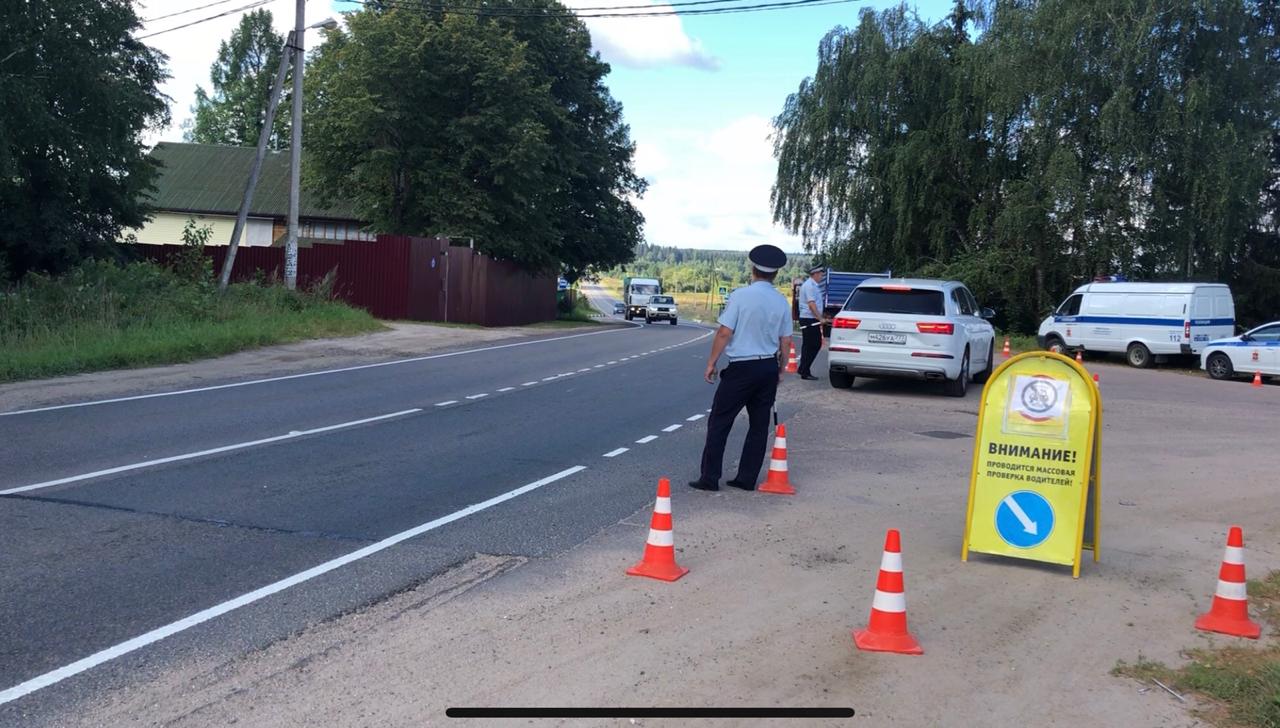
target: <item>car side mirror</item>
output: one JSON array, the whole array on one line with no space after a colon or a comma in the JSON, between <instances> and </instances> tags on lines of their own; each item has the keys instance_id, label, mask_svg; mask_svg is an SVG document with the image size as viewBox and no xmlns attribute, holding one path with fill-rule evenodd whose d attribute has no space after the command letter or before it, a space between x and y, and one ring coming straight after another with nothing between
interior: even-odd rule
<instances>
[{"instance_id":1,"label":"car side mirror","mask_svg":"<svg viewBox=\"0 0 1280 728\"><path fill-rule=\"evenodd\" d=\"M996 314L992 308L981 308L979 314L980 318L988 320L994 318Z\"/></svg>"},{"instance_id":2,"label":"car side mirror","mask_svg":"<svg viewBox=\"0 0 1280 728\"><path fill-rule=\"evenodd\" d=\"M1248 333L1242 333L1239 338L1242 342L1246 342L1254 340L1254 337Z\"/></svg>"}]
</instances>

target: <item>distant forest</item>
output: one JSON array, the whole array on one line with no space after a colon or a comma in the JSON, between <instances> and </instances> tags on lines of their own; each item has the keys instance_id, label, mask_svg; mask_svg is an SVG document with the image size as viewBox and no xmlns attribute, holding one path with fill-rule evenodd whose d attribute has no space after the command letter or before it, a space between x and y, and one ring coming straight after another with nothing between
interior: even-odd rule
<instances>
[{"instance_id":1,"label":"distant forest","mask_svg":"<svg viewBox=\"0 0 1280 728\"><path fill-rule=\"evenodd\" d=\"M666 291L690 293L705 292L712 286L724 286L731 288L748 284L750 269L746 251L705 250L647 245L641 245L636 250L636 258L631 263L606 271L605 275L616 277L653 277L662 279ZM788 266L783 268L778 277L779 284L792 278L804 276L813 256L801 254L788 254Z\"/></svg>"}]
</instances>

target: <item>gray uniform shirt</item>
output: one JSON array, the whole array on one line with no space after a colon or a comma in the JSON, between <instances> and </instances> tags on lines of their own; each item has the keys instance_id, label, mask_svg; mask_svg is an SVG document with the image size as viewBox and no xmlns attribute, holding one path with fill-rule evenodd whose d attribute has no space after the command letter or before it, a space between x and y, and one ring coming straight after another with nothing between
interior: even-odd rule
<instances>
[{"instance_id":1,"label":"gray uniform shirt","mask_svg":"<svg viewBox=\"0 0 1280 728\"><path fill-rule=\"evenodd\" d=\"M778 351L780 338L792 335L790 307L785 297L766 281L755 281L751 285L733 290L725 309L717 322L733 331L733 335L724 353L731 360L758 358L775 355Z\"/></svg>"},{"instance_id":2,"label":"gray uniform shirt","mask_svg":"<svg viewBox=\"0 0 1280 728\"><path fill-rule=\"evenodd\" d=\"M821 286L811 276L801 285L799 295L799 319L816 320L808 305L810 301L814 302L820 314L822 310L822 297Z\"/></svg>"}]
</instances>

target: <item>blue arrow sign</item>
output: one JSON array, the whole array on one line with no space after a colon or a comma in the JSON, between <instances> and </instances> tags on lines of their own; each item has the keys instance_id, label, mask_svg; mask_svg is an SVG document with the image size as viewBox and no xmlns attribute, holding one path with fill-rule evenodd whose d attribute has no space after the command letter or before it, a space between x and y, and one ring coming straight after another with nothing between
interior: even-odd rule
<instances>
[{"instance_id":1,"label":"blue arrow sign","mask_svg":"<svg viewBox=\"0 0 1280 728\"><path fill-rule=\"evenodd\" d=\"M1044 497L1032 491L1018 491L1009 494L999 502L996 513L996 528L1001 538L1012 546L1020 548L1032 548L1044 542L1052 532L1054 525L1054 515L1052 507Z\"/></svg>"}]
</instances>

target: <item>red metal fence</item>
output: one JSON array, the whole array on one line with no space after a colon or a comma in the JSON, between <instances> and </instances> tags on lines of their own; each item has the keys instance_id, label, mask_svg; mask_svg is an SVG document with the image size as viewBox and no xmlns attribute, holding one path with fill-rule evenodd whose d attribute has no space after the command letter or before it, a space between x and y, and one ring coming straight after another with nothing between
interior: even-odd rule
<instances>
[{"instance_id":1,"label":"red metal fence","mask_svg":"<svg viewBox=\"0 0 1280 728\"><path fill-rule=\"evenodd\" d=\"M450 246L448 239L379 235L376 241L349 241L329 244L318 243L298 251L298 287L307 289L334 272L334 296L383 319L402 319L477 324L485 326L513 326L555 319L556 277L533 275L508 262L495 260L466 247ZM273 279L283 277L284 251L279 247L239 247L232 271L232 281L245 281L261 274ZM183 246L138 244L136 248L147 260L165 261L181 250ZM222 265L225 247L208 247L205 251L218 275Z\"/></svg>"}]
</instances>

